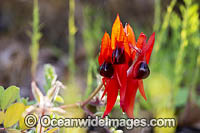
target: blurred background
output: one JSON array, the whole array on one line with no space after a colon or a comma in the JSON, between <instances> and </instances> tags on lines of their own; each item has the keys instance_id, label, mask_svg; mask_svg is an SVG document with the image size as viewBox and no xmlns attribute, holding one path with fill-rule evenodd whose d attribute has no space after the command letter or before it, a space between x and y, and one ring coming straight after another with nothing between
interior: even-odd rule
<instances>
[{"instance_id":1,"label":"blurred background","mask_svg":"<svg viewBox=\"0 0 200 133\"><path fill-rule=\"evenodd\" d=\"M44 74L44 64L49 64L53 65L57 74L59 79L68 87L63 96L67 103L73 103L86 98L95 88L100 81L100 77L98 73L98 64L97 60L100 47L101 39L105 31L111 34L112 25L118 12L123 24L129 23L132 27L137 38L141 32L145 33L148 38L154 31L156 34L156 39L153 52L150 63L151 76L143 82L148 101L144 101L140 95L137 96L134 112L136 118L177 118L177 128L139 128L132 130L126 131L124 127L120 127L112 130L122 130L126 132L147 132L166 133L170 132L185 133L200 133L200 37L199 18L200 8L199 10L200 0L95 0L39 0L39 14L37 14L37 8L33 8L34 2L31 0L0 0L0 85L6 87L13 85L20 87L22 97L28 97L33 98L31 94L31 82L34 78L42 89L45 81ZM103 113L105 106L99 106L100 103L95 102L90 107L92 111ZM127 117L121 113L119 105L116 105L110 116L113 117ZM86 132L109 132L108 129L98 129L91 127Z\"/></svg>"}]
</instances>

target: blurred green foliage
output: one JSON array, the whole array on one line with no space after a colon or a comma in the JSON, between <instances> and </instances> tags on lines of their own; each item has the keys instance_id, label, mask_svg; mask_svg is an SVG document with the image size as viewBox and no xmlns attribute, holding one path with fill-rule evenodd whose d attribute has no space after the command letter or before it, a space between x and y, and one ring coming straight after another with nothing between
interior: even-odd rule
<instances>
[{"instance_id":1,"label":"blurred green foliage","mask_svg":"<svg viewBox=\"0 0 200 133\"><path fill-rule=\"evenodd\" d=\"M84 32L83 36L84 40L84 47L86 52L87 58L88 67L87 78L87 86L86 90L85 97L88 97L96 86L96 80L94 80L98 77L94 77L98 74L98 67L97 58L95 58L96 53L90 51L97 51L96 48L99 48L101 40L100 36L103 36L102 28L101 28L103 25L103 15L100 11L99 13L94 12L95 10L93 7L87 6L84 9L83 16L84 14ZM92 16L94 17L91 17ZM98 42L100 43L97 43Z\"/></svg>"}]
</instances>

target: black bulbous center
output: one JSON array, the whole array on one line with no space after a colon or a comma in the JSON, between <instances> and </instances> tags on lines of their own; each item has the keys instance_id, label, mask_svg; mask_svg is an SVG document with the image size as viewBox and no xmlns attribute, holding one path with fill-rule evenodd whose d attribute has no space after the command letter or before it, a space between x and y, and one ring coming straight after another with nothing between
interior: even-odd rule
<instances>
[{"instance_id":1,"label":"black bulbous center","mask_svg":"<svg viewBox=\"0 0 200 133\"><path fill-rule=\"evenodd\" d=\"M100 75L105 76L103 77L108 77L108 78L112 77L112 76L114 72L114 71L113 67L111 63L104 62L100 67Z\"/></svg>"},{"instance_id":2,"label":"black bulbous center","mask_svg":"<svg viewBox=\"0 0 200 133\"><path fill-rule=\"evenodd\" d=\"M120 48L117 48L113 51L112 56L112 60L114 64L123 64L125 61L125 54L124 49Z\"/></svg>"},{"instance_id":3,"label":"black bulbous center","mask_svg":"<svg viewBox=\"0 0 200 133\"><path fill-rule=\"evenodd\" d=\"M136 78L140 79L144 79L148 77L150 73L149 67L148 66L146 62L144 61L142 61L139 65L137 72L137 74Z\"/></svg>"}]
</instances>

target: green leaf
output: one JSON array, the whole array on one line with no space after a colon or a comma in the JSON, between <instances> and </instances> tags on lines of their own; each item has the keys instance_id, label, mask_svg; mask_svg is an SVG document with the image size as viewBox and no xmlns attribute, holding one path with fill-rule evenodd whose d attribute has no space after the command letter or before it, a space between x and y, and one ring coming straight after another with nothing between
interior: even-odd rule
<instances>
[{"instance_id":1,"label":"green leaf","mask_svg":"<svg viewBox=\"0 0 200 133\"><path fill-rule=\"evenodd\" d=\"M28 105L28 102L29 98L19 98L21 99L17 100L17 102L21 102L25 105Z\"/></svg>"},{"instance_id":2,"label":"green leaf","mask_svg":"<svg viewBox=\"0 0 200 133\"><path fill-rule=\"evenodd\" d=\"M45 75L46 85L44 86L45 90L46 93L51 87L52 83L52 81L57 77L55 71L55 70L53 66L49 64L46 64L44 67Z\"/></svg>"},{"instance_id":3,"label":"green leaf","mask_svg":"<svg viewBox=\"0 0 200 133\"><path fill-rule=\"evenodd\" d=\"M60 103L64 103L64 99L60 96L58 95L56 96L54 101Z\"/></svg>"},{"instance_id":4,"label":"green leaf","mask_svg":"<svg viewBox=\"0 0 200 133\"><path fill-rule=\"evenodd\" d=\"M25 111L25 107L23 103L14 103L16 104L12 104L6 111L4 118L4 127L7 128L12 126L18 122L21 117L23 112Z\"/></svg>"},{"instance_id":5,"label":"green leaf","mask_svg":"<svg viewBox=\"0 0 200 133\"><path fill-rule=\"evenodd\" d=\"M3 94L4 90L4 89L1 85L0 87L0 109L1 107L1 98Z\"/></svg>"},{"instance_id":6,"label":"green leaf","mask_svg":"<svg viewBox=\"0 0 200 133\"><path fill-rule=\"evenodd\" d=\"M2 111L3 110L7 109L8 106L12 103L18 98L19 98L20 94L19 95L20 89L18 87L14 86L11 86L9 87L3 92L1 98L0 96L1 106Z\"/></svg>"},{"instance_id":7,"label":"green leaf","mask_svg":"<svg viewBox=\"0 0 200 133\"><path fill-rule=\"evenodd\" d=\"M3 122L4 118L5 115L3 111L0 111L0 124Z\"/></svg>"},{"instance_id":8,"label":"green leaf","mask_svg":"<svg viewBox=\"0 0 200 133\"><path fill-rule=\"evenodd\" d=\"M29 129L25 124L24 120L25 122L25 117L27 117L22 115L19 120L19 126L20 130L24 130ZM31 106L25 106L24 109L24 111L28 108Z\"/></svg>"},{"instance_id":9,"label":"green leaf","mask_svg":"<svg viewBox=\"0 0 200 133\"><path fill-rule=\"evenodd\" d=\"M1 94L4 90L4 87L2 86L0 86L0 96Z\"/></svg>"},{"instance_id":10,"label":"green leaf","mask_svg":"<svg viewBox=\"0 0 200 133\"><path fill-rule=\"evenodd\" d=\"M32 105L38 103L35 101L28 101L27 105Z\"/></svg>"}]
</instances>

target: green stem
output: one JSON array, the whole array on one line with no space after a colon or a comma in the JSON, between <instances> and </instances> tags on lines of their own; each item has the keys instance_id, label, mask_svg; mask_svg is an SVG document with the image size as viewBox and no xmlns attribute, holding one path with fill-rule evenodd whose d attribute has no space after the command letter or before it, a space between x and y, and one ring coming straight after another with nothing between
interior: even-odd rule
<instances>
[{"instance_id":1,"label":"green stem","mask_svg":"<svg viewBox=\"0 0 200 133\"><path fill-rule=\"evenodd\" d=\"M74 67L76 67L75 64L75 35L76 31L75 20L75 0L69 0L69 20L68 24L70 25L68 25L69 31L69 63L70 79L72 81L74 81L74 77L76 68Z\"/></svg>"},{"instance_id":2,"label":"green stem","mask_svg":"<svg viewBox=\"0 0 200 133\"><path fill-rule=\"evenodd\" d=\"M33 3L34 1L33 6L33 20L32 29L33 29L31 37L32 41L31 47L30 48L30 52L32 60L31 72L33 80L35 79L36 68L38 63L39 46L39 41L41 37L39 26L39 13L38 0L34 0Z\"/></svg>"}]
</instances>

